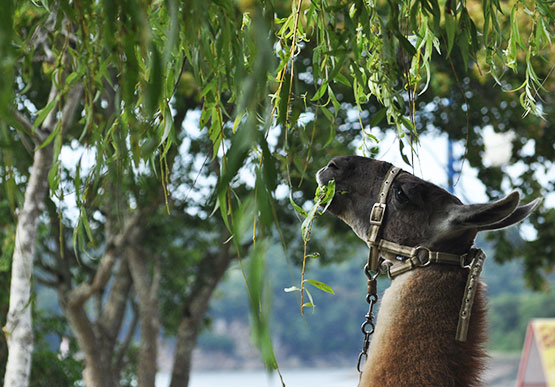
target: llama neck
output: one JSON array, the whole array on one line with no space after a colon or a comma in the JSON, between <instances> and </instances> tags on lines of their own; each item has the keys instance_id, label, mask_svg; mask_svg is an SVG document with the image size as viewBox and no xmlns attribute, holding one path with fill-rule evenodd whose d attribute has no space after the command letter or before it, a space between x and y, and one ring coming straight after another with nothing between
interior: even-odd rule
<instances>
[{"instance_id":1,"label":"llama neck","mask_svg":"<svg viewBox=\"0 0 555 387\"><path fill-rule=\"evenodd\" d=\"M467 271L458 269L436 266L413 270L394 279L382 298L375 332L370 346L368 359L362 377L360 387L376 386L425 385L448 386L469 386L480 385L480 373L484 369L485 317L486 313L482 284L479 284L472 311L467 341L463 343L455 341L455 336L460 305L462 301Z\"/></svg>"}]
</instances>

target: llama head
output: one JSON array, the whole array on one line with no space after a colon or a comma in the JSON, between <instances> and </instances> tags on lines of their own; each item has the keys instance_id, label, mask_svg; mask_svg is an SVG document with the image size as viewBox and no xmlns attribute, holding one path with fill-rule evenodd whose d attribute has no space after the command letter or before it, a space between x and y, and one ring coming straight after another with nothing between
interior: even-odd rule
<instances>
[{"instance_id":1,"label":"llama head","mask_svg":"<svg viewBox=\"0 0 555 387\"><path fill-rule=\"evenodd\" d=\"M387 200L387 208L382 228L382 238L404 245L415 246L421 245L433 250L461 254L467 251L472 245L478 231L493 230L507 227L524 219L540 204L541 198L536 199L527 205L519 206L520 196L516 191L497 201L481 204L464 205L458 198L434 184L425 181L409 173L402 171L393 182ZM346 222L360 238L366 241L370 224L369 218L372 207L376 200L383 180L391 165L387 162L356 156L334 157L317 175L318 183L324 185L333 179L336 185L336 193L328 209L331 213Z\"/></svg>"}]
</instances>

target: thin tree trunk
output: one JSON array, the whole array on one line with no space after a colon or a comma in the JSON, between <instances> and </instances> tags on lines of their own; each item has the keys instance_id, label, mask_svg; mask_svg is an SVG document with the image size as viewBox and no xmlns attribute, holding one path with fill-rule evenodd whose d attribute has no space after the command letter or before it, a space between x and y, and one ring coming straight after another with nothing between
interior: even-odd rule
<instances>
[{"instance_id":1,"label":"thin tree trunk","mask_svg":"<svg viewBox=\"0 0 555 387\"><path fill-rule=\"evenodd\" d=\"M46 136L54 130L57 120L58 109L54 108L47 116L40 129L30 131L36 134L35 140L37 148L33 155L33 164L25 194L24 204L19 214L12 265L10 292L10 303L5 330L9 350L4 381L4 386L28 386L29 382L33 341L31 305L31 280L39 216L45 208L44 200L48 190L48 174L53 162L53 147L52 143L44 147L40 147ZM61 112L65 128L71 123L80 99L82 89L80 85L70 90L67 100ZM16 114L16 119L29 129L33 129L31 123L20 114ZM59 91L54 83L50 91L48 102L54 100L58 95Z\"/></svg>"},{"instance_id":2,"label":"thin tree trunk","mask_svg":"<svg viewBox=\"0 0 555 387\"><path fill-rule=\"evenodd\" d=\"M157 368L157 360L158 338L160 326L158 303L158 291L160 279L160 272L159 267L155 261L154 272L151 279L150 271L145 256L140 249L142 236L141 230L137 229L133 234L126 255L138 300L141 331L138 368L138 387L154 387Z\"/></svg>"},{"instance_id":3,"label":"thin tree trunk","mask_svg":"<svg viewBox=\"0 0 555 387\"><path fill-rule=\"evenodd\" d=\"M195 346L200 329L202 320L208 307L210 299L217 285L220 281L228 267L232 257L229 250L231 244L225 244L222 240L222 244L217 254L208 254L203 258L192 289L185 306L183 317L178 328L176 347L171 382L170 387L186 387L189 381L192 359L192 352Z\"/></svg>"},{"instance_id":4,"label":"thin tree trunk","mask_svg":"<svg viewBox=\"0 0 555 387\"><path fill-rule=\"evenodd\" d=\"M39 216L43 209L43 202L48 190L48 173L52 165L53 149L51 145L35 150L33 157L33 165L26 190L23 207L19 214L17 223L15 247L12 262L9 310L5 329L9 351L4 382L4 386L14 387L21 386L28 386L31 366L31 356L33 348L33 340L31 308L31 276L33 269L33 261Z\"/></svg>"}]
</instances>

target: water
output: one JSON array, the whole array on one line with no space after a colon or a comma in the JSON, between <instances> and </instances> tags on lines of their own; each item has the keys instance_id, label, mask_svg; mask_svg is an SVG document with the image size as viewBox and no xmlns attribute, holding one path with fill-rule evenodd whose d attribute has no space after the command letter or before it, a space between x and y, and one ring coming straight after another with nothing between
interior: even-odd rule
<instances>
[{"instance_id":1,"label":"water","mask_svg":"<svg viewBox=\"0 0 555 387\"><path fill-rule=\"evenodd\" d=\"M263 370L235 370L233 371L193 371L189 387L215 387L219 386L232 387L282 387L278 373L269 374ZM358 375L353 368L303 368L297 369L282 370L283 379L287 387L354 387L358 385ZM489 363L488 368L484 376L485 386L490 387L506 387L515 385L518 371L519 355L504 355L494 354ZM159 373L156 378L156 387L168 387L170 380L170 373Z\"/></svg>"},{"instance_id":2,"label":"water","mask_svg":"<svg viewBox=\"0 0 555 387\"><path fill-rule=\"evenodd\" d=\"M239 370L235 371L212 371L192 372L189 387L214 387L218 386L235 387L281 387L282 385L278 374L276 372L269 374L263 370ZM328 387L352 387L358 385L358 375L354 369L302 369L286 370L282 371L284 381L287 387L305 387L309 386ZM169 385L169 379L170 375L163 373L158 373L156 383L156 387L164 387Z\"/></svg>"},{"instance_id":3,"label":"water","mask_svg":"<svg viewBox=\"0 0 555 387\"><path fill-rule=\"evenodd\" d=\"M281 387L281 383L277 373L269 374L263 370L228 370L224 371L193 371L190 382L188 387L216 387L220 386L231 387ZM326 368L312 369L296 369L282 370L284 381L287 387L356 387L358 383L358 375L353 368ZM494 355L488 364L488 369L485 374L485 387L506 387L515 385L519 361L519 355ZM169 385L170 373L158 373L156 383L156 387L165 387Z\"/></svg>"},{"instance_id":4,"label":"water","mask_svg":"<svg viewBox=\"0 0 555 387\"><path fill-rule=\"evenodd\" d=\"M275 373L269 374L264 371L234 371L230 372L193 373L189 387L212 387L216 386L237 387L281 387L281 382L279 376ZM325 369L321 370L309 369L297 369L295 370L285 370L282 372L285 383L287 387L305 387L309 386L330 387L352 387L358 385L358 376L354 370L352 371L344 369Z\"/></svg>"}]
</instances>

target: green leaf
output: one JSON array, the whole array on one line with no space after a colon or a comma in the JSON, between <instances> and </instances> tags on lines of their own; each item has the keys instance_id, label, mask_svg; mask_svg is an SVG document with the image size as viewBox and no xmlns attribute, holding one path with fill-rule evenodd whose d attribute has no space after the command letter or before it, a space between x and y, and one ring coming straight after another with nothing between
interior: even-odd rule
<instances>
[{"instance_id":1,"label":"green leaf","mask_svg":"<svg viewBox=\"0 0 555 387\"><path fill-rule=\"evenodd\" d=\"M517 4L515 4L512 9L511 12L510 18L511 30L511 37L523 50L525 47L525 45L520 34L518 24L518 20L516 17Z\"/></svg>"},{"instance_id":2,"label":"green leaf","mask_svg":"<svg viewBox=\"0 0 555 387\"><path fill-rule=\"evenodd\" d=\"M306 217L306 218L301 225L301 232L303 240L303 241L307 242L308 240L311 229L311 226L316 214L316 212L318 208L318 204L315 204L308 213Z\"/></svg>"},{"instance_id":3,"label":"green leaf","mask_svg":"<svg viewBox=\"0 0 555 387\"><path fill-rule=\"evenodd\" d=\"M164 115L163 126L164 124L164 130L158 146L162 145L168 138L170 134L173 130L173 120L171 114L171 113L168 108Z\"/></svg>"},{"instance_id":4,"label":"green leaf","mask_svg":"<svg viewBox=\"0 0 555 387\"><path fill-rule=\"evenodd\" d=\"M327 204L321 212L321 214L325 213L328 208L331 204L333 198L335 194L335 182L334 180L330 180L327 185L324 196L319 201L319 205Z\"/></svg>"},{"instance_id":5,"label":"green leaf","mask_svg":"<svg viewBox=\"0 0 555 387\"><path fill-rule=\"evenodd\" d=\"M162 57L156 45L152 43L151 48L151 62L149 78L146 90L146 108L148 116L153 116L157 110L160 97L162 93L163 79Z\"/></svg>"},{"instance_id":6,"label":"green leaf","mask_svg":"<svg viewBox=\"0 0 555 387\"><path fill-rule=\"evenodd\" d=\"M330 130L328 138L326 142L323 146L323 148L325 148L330 144L331 144L334 139L335 139L336 133L336 127L334 122L333 121L333 117L332 115L332 120L330 126ZM328 109L324 107L325 111L327 111L331 114ZM325 113L324 113L325 115L327 114Z\"/></svg>"},{"instance_id":7,"label":"green leaf","mask_svg":"<svg viewBox=\"0 0 555 387\"><path fill-rule=\"evenodd\" d=\"M347 77L340 72L339 72L335 75L334 80L334 81L338 82L346 86L347 87L351 88L352 86L351 82L349 81Z\"/></svg>"},{"instance_id":8,"label":"green leaf","mask_svg":"<svg viewBox=\"0 0 555 387\"><path fill-rule=\"evenodd\" d=\"M94 241L90 227L87 215L85 211L83 210L81 214L81 219L86 232L87 236L89 240L89 244L92 246L94 246Z\"/></svg>"},{"instance_id":9,"label":"green leaf","mask_svg":"<svg viewBox=\"0 0 555 387\"><path fill-rule=\"evenodd\" d=\"M333 114L329 109L323 106L319 108L320 109L326 118L332 123L335 121L335 118Z\"/></svg>"},{"instance_id":10,"label":"green leaf","mask_svg":"<svg viewBox=\"0 0 555 387\"><path fill-rule=\"evenodd\" d=\"M386 114L386 108L383 108L373 115L370 121L370 127L374 127L376 126L385 118Z\"/></svg>"},{"instance_id":11,"label":"green leaf","mask_svg":"<svg viewBox=\"0 0 555 387\"><path fill-rule=\"evenodd\" d=\"M42 109L37 113L37 116L33 124L33 129L36 129L41 125L48 115L54 108L58 102L59 100L59 95L61 94L57 94L55 98L54 98ZM54 132L53 128L47 128L53 131L51 132ZM44 144L41 146L45 146ZM50 141L52 140L51 138Z\"/></svg>"},{"instance_id":12,"label":"green leaf","mask_svg":"<svg viewBox=\"0 0 555 387\"><path fill-rule=\"evenodd\" d=\"M456 17L453 15L446 13L445 16L445 26L446 30L448 47L447 52L447 56L449 56L455 42L455 34L457 26Z\"/></svg>"},{"instance_id":13,"label":"green leaf","mask_svg":"<svg viewBox=\"0 0 555 387\"><path fill-rule=\"evenodd\" d=\"M325 93L328 87L328 83L326 81L322 83L322 84L318 90L315 94L311 99L311 101L315 101L321 98Z\"/></svg>"},{"instance_id":14,"label":"green leaf","mask_svg":"<svg viewBox=\"0 0 555 387\"><path fill-rule=\"evenodd\" d=\"M232 132L235 134L237 130L237 128L245 114L245 112L238 114L237 115L235 118L232 129Z\"/></svg>"},{"instance_id":15,"label":"green leaf","mask_svg":"<svg viewBox=\"0 0 555 387\"><path fill-rule=\"evenodd\" d=\"M404 145L404 141L400 140L399 141L399 151L403 160L406 164L411 165L410 161L409 160L406 155L405 155L403 151Z\"/></svg>"},{"instance_id":16,"label":"green leaf","mask_svg":"<svg viewBox=\"0 0 555 387\"><path fill-rule=\"evenodd\" d=\"M262 135L259 141L259 145L262 151L262 168L264 185L269 192L272 192L276 189L278 181L278 176L276 168L276 161L269 149L267 141L265 137Z\"/></svg>"},{"instance_id":17,"label":"green leaf","mask_svg":"<svg viewBox=\"0 0 555 387\"><path fill-rule=\"evenodd\" d=\"M307 282L319 289L325 292L335 295L335 294L332 288L328 285L320 281L308 279L306 279L305 282Z\"/></svg>"},{"instance_id":18,"label":"green leaf","mask_svg":"<svg viewBox=\"0 0 555 387\"><path fill-rule=\"evenodd\" d=\"M414 56L416 54L416 50L415 48L405 36L401 33L397 31L396 35L398 39L400 44L407 52L410 56Z\"/></svg>"},{"instance_id":19,"label":"green leaf","mask_svg":"<svg viewBox=\"0 0 555 387\"><path fill-rule=\"evenodd\" d=\"M461 34L459 38L457 41L461 54L463 58L464 68L465 72L468 68L469 62L469 48L468 39L467 39L462 35Z\"/></svg>"},{"instance_id":20,"label":"green leaf","mask_svg":"<svg viewBox=\"0 0 555 387\"><path fill-rule=\"evenodd\" d=\"M276 103L278 104L278 123L284 125L286 124L287 112L289 108L289 100L291 89L290 81L290 77L286 74L282 84L279 99Z\"/></svg>"},{"instance_id":21,"label":"green leaf","mask_svg":"<svg viewBox=\"0 0 555 387\"><path fill-rule=\"evenodd\" d=\"M297 213L306 218L308 215L306 211L301 207L295 203L292 197L292 193L290 191L289 200L290 202L293 207Z\"/></svg>"},{"instance_id":22,"label":"green leaf","mask_svg":"<svg viewBox=\"0 0 555 387\"><path fill-rule=\"evenodd\" d=\"M256 173L255 193L256 195L256 207L259 213L259 217L261 221L268 229L271 225L273 220L271 202L271 196L268 192L263 182L264 179L261 172L260 168L257 168Z\"/></svg>"},{"instance_id":23,"label":"green leaf","mask_svg":"<svg viewBox=\"0 0 555 387\"><path fill-rule=\"evenodd\" d=\"M248 284L250 299L250 312L252 324L251 333L255 344L259 349L266 365L271 368L275 368L276 361L270 334L270 327L271 305L270 300L271 292L267 291L267 287L265 282L266 274L265 258L267 251L267 243L260 241L255 245L251 251L249 259Z\"/></svg>"},{"instance_id":24,"label":"green leaf","mask_svg":"<svg viewBox=\"0 0 555 387\"><path fill-rule=\"evenodd\" d=\"M56 125L56 126L49 135L44 142L40 145L39 149L43 148L49 145L52 141L58 134L58 133L61 129L61 125Z\"/></svg>"}]
</instances>

